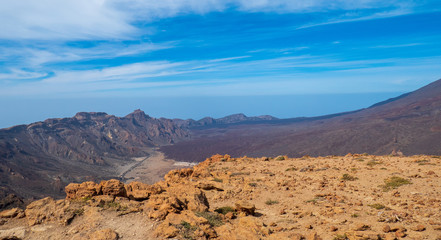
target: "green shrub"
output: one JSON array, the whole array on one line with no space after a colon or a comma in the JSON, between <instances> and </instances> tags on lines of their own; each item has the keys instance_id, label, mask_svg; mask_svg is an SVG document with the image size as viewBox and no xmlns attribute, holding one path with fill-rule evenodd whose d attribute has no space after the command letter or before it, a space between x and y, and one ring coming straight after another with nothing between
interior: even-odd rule
<instances>
[{"instance_id":1,"label":"green shrub","mask_svg":"<svg viewBox=\"0 0 441 240\"><path fill-rule=\"evenodd\" d=\"M344 181L354 181L358 179L357 177L352 176L349 174L343 174L342 178L340 178Z\"/></svg>"},{"instance_id":2,"label":"green shrub","mask_svg":"<svg viewBox=\"0 0 441 240\"><path fill-rule=\"evenodd\" d=\"M369 205L368 206L373 208L379 210L386 208L384 205L377 203Z\"/></svg>"},{"instance_id":3,"label":"green shrub","mask_svg":"<svg viewBox=\"0 0 441 240\"><path fill-rule=\"evenodd\" d=\"M397 176L394 176L384 180L385 184L379 186L384 190L382 191L387 191L398 188L399 187L405 185L412 184L411 181Z\"/></svg>"},{"instance_id":4,"label":"green shrub","mask_svg":"<svg viewBox=\"0 0 441 240\"><path fill-rule=\"evenodd\" d=\"M223 181L223 180L218 178L214 178L213 181L222 183Z\"/></svg>"},{"instance_id":5,"label":"green shrub","mask_svg":"<svg viewBox=\"0 0 441 240\"><path fill-rule=\"evenodd\" d=\"M371 167L377 165L382 164L382 162L375 160L371 160L366 164Z\"/></svg>"},{"instance_id":6,"label":"green shrub","mask_svg":"<svg viewBox=\"0 0 441 240\"><path fill-rule=\"evenodd\" d=\"M273 200L269 199L264 203L267 205L272 205L280 203L276 200Z\"/></svg>"},{"instance_id":7,"label":"green shrub","mask_svg":"<svg viewBox=\"0 0 441 240\"><path fill-rule=\"evenodd\" d=\"M227 206L223 207L222 207L215 209L215 212L219 213L224 215L230 212L234 212L235 211L233 207Z\"/></svg>"},{"instance_id":8,"label":"green shrub","mask_svg":"<svg viewBox=\"0 0 441 240\"><path fill-rule=\"evenodd\" d=\"M223 225L224 223L218 213L206 212L195 212L196 216L205 218L209 223L211 226L216 227Z\"/></svg>"}]
</instances>

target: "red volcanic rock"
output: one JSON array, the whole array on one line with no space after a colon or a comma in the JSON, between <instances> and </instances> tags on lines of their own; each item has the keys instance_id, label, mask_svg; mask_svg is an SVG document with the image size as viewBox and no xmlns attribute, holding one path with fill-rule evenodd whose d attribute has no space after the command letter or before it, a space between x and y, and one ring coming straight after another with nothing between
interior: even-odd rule
<instances>
[{"instance_id":1,"label":"red volcanic rock","mask_svg":"<svg viewBox=\"0 0 441 240\"><path fill-rule=\"evenodd\" d=\"M95 182L89 182L84 182L80 184L74 183L72 183L65 187L66 197L66 199L75 199L94 196L100 194L101 190L101 185L96 184Z\"/></svg>"},{"instance_id":2,"label":"red volcanic rock","mask_svg":"<svg viewBox=\"0 0 441 240\"><path fill-rule=\"evenodd\" d=\"M102 195L107 195L114 196L127 197L127 195L125 187L123 183L118 180L114 179L113 179L106 181L102 181L100 184Z\"/></svg>"},{"instance_id":3,"label":"red volcanic rock","mask_svg":"<svg viewBox=\"0 0 441 240\"><path fill-rule=\"evenodd\" d=\"M163 191L161 187L157 184L153 185L146 184L139 182L132 182L130 183L125 185L126 193L127 197L134 200L143 200L148 199L151 195L160 193Z\"/></svg>"}]
</instances>

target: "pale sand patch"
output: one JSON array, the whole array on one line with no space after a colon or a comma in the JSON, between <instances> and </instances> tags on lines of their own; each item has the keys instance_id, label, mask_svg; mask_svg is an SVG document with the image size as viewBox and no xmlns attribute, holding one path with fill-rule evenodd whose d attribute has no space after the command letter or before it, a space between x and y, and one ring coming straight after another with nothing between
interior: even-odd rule
<instances>
[{"instance_id":1,"label":"pale sand patch","mask_svg":"<svg viewBox=\"0 0 441 240\"><path fill-rule=\"evenodd\" d=\"M164 175L168 173L170 170L193 166L196 164L190 163L191 165L181 162L177 162L173 160L165 158L164 154L156 149L152 149L149 156L145 158L140 157L135 165L132 165L124 171L121 172L123 175L125 182L128 183L134 181L139 181L145 183L152 184L158 181L163 180Z\"/></svg>"},{"instance_id":2,"label":"pale sand patch","mask_svg":"<svg viewBox=\"0 0 441 240\"><path fill-rule=\"evenodd\" d=\"M187 162L176 162L172 165L180 167L192 167L196 165L197 165L197 163Z\"/></svg>"}]
</instances>

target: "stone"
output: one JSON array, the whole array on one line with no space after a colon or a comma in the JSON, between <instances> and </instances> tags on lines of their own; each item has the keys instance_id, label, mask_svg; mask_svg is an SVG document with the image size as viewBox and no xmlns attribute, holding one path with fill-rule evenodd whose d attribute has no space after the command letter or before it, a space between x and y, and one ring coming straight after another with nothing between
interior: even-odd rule
<instances>
[{"instance_id":1,"label":"stone","mask_svg":"<svg viewBox=\"0 0 441 240\"><path fill-rule=\"evenodd\" d=\"M322 240L317 233L318 232L314 232L310 233L310 234L306 236L306 240Z\"/></svg>"},{"instance_id":2,"label":"stone","mask_svg":"<svg viewBox=\"0 0 441 240\"><path fill-rule=\"evenodd\" d=\"M23 210L19 208L12 208L14 209L5 210L1 212L0 213L0 218L13 218L15 217L23 214Z\"/></svg>"},{"instance_id":3,"label":"stone","mask_svg":"<svg viewBox=\"0 0 441 240\"><path fill-rule=\"evenodd\" d=\"M334 232L338 230L339 229L335 226L330 226L329 230L332 232Z\"/></svg>"},{"instance_id":4,"label":"stone","mask_svg":"<svg viewBox=\"0 0 441 240\"><path fill-rule=\"evenodd\" d=\"M75 206L70 207L68 202L64 200L60 200L56 201L49 197L32 202L28 205L25 211L25 213L29 226L31 226L47 222L54 222L63 225L68 225L73 219L76 215L77 210L80 210Z\"/></svg>"},{"instance_id":5,"label":"stone","mask_svg":"<svg viewBox=\"0 0 441 240\"><path fill-rule=\"evenodd\" d=\"M424 225L420 224L416 225L412 230L417 231L425 231L426 229L426 227Z\"/></svg>"},{"instance_id":6,"label":"stone","mask_svg":"<svg viewBox=\"0 0 441 240\"><path fill-rule=\"evenodd\" d=\"M354 231L364 231L370 229L370 226L362 223L360 223L356 225L355 224Z\"/></svg>"},{"instance_id":7,"label":"stone","mask_svg":"<svg viewBox=\"0 0 441 240\"><path fill-rule=\"evenodd\" d=\"M26 236L27 232L27 230L23 227L18 227L14 228L5 230L0 230L0 239L5 240L18 240L22 239Z\"/></svg>"},{"instance_id":8,"label":"stone","mask_svg":"<svg viewBox=\"0 0 441 240\"><path fill-rule=\"evenodd\" d=\"M104 181L103 181L100 183L101 191L103 195L108 195L116 197L117 196L123 197L127 197L127 195L125 187L123 183L118 180L114 179L110 179L112 180Z\"/></svg>"},{"instance_id":9,"label":"stone","mask_svg":"<svg viewBox=\"0 0 441 240\"><path fill-rule=\"evenodd\" d=\"M235 210L240 213L245 213L245 215L254 215L255 213L256 208L255 205L243 200L240 200L235 203Z\"/></svg>"},{"instance_id":10,"label":"stone","mask_svg":"<svg viewBox=\"0 0 441 240\"><path fill-rule=\"evenodd\" d=\"M391 227L388 225L384 225L383 228L383 232L387 233L391 232Z\"/></svg>"},{"instance_id":11,"label":"stone","mask_svg":"<svg viewBox=\"0 0 441 240\"><path fill-rule=\"evenodd\" d=\"M126 194L129 199L140 201L148 199L151 195L158 194L159 194L163 191L162 188L158 185L151 185L138 182L135 181L125 185Z\"/></svg>"},{"instance_id":12,"label":"stone","mask_svg":"<svg viewBox=\"0 0 441 240\"><path fill-rule=\"evenodd\" d=\"M105 229L99 230L89 234L89 240L117 240L119 239L119 235L113 230L109 228L107 228Z\"/></svg>"},{"instance_id":13,"label":"stone","mask_svg":"<svg viewBox=\"0 0 441 240\"><path fill-rule=\"evenodd\" d=\"M76 199L95 196L100 194L101 192L101 186L97 184L94 182L88 181L90 182L84 182L80 184L76 183L71 183L65 187L66 197L66 199Z\"/></svg>"}]
</instances>

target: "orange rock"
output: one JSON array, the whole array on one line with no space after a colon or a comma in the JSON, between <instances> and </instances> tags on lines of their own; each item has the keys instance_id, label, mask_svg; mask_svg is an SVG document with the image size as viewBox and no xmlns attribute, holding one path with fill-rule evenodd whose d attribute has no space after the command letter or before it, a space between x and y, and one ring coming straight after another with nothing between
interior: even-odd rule
<instances>
[{"instance_id":1,"label":"orange rock","mask_svg":"<svg viewBox=\"0 0 441 240\"><path fill-rule=\"evenodd\" d=\"M420 224L416 225L413 229L415 231L425 231L426 229L426 227L424 225Z\"/></svg>"},{"instance_id":2,"label":"orange rock","mask_svg":"<svg viewBox=\"0 0 441 240\"><path fill-rule=\"evenodd\" d=\"M125 188L123 183L118 180L114 179L113 179L106 181L102 181L100 184L102 194L105 195L116 196L127 197Z\"/></svg>"},{"instance_id":3,"label":"orange rock","mask_svg":"<svg viewBox=\"0 0 441 240\"><path fill-rule=\"evenodd\" d=\"M117 240L119 239L119 235L113 230L109 228L105 229L104 229L96 231L90 234L89 235L89 240Z\"/></svg>"},{"instance_id":4,"label":"orange rock","mask_svg":"<svg viewBox=\"0 0 441 240\"><path fill-rule=\"evenodd\" d=\"M179 182L183 180L181 179L189 178L193 173L193 169L189 168L184 168L182 169L172 170L164 176L165 181L168 182Z\"/></svg>"},{"instance_id":5,"label":"orange rock","mask_svg":"<svg viewBox=\"0 0 441 240\"><path fill-rule=\"evenodd\" d=\"M90 182L84 182L80 184L74 183L72 183L65 187L66 197L66 199L76 199L85 197L89 197L97 195L99 195L101 191L101 186L97 184L94 182L88 181Z\"/></svg>"},{"instance_id":6,"label":"orange rock","mask_svg":"<svg viewBox=\"0 0 441 240\"><path fill-rule=\"evenodd\" d=\"M158 185L157 184L153 185L146 184L139 182L132 182L130 183L125 185L126 194L128 198L135 200L140 200L140 201L148 199L151 195L156 194L158 194L162 192L162 188Z\"/></svg>"},{"instance_id":7,"label":"orange rock","mask_svg":"<svg viewBox=\"0 0 441 240\"><path fill-rule=\"evenodd\" d=\"M255 205L243 200L240 200L235 203L235 210L240 213L245 213L245 215L254 215L256 210Z\"/></svg>"},{"instance_id":8,"label":"orange rock","mask_svg":"<svg viewBox=\"0 0 441 240\"><path fill-rule=\"evenodd\" d=\"M56 222L65 225L69 224L72 219L76 216L75 209L69 208L69 203L63 200L56 201L48 196L47 198L41 199L33 202L28 205L25 211L25 214L29 225L31 226L42 223L47 222Z\"/></svg>"},{"instance_id":9,"label":"orange rock","mask_svg":"<svg viewBox=\"0 0 441 240\"><path fill-rule=\"evenodd\" d=\"M14 209L5 210L1 212L0 213L0 218L13 218L18 216L22 216L23 214L23 210L18 208L12 208Z\"/></svg>"}]
</instances>

